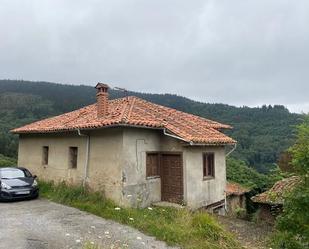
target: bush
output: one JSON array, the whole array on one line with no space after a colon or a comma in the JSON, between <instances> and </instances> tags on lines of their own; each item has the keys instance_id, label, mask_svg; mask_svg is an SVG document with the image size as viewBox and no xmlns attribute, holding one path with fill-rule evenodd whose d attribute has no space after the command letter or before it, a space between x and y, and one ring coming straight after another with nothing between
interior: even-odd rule
<instances>
[{"instance_id":1,"label":"bush","mask_svg":"<svg viewBox=\"0 0 309 249\"><path fill-rule=\"evenodd\" d=\"M290 152L292 156L292 164L295 170L301 179L298 186L289 194L285 196L283 208L283 213L278 218L276 224L276 231L273 236L273 247L280 249L290 249L288 248L302 249L309 248L309 175L309 116L307 116L303 124L299 125L297 129L297 139L295 145L291 146Z\"/></svg>"},{"instance_id":2,"label":"bush","mask_svg":"<svg viewBox=\"0 0 309 249\"><path fill-rule=\"evenodd\" d=\"M0 155L0 167L5 167L16 166L17 164L17 162L15 158L13 158L7 157L1 154Z\"/></svg>"},{"instance_id":3,"label":"bush","mask_svg":"<svg viewBox=\"0 0 309 249\"><path fill-rule=\"evenodd\" d=\"M235 209L235 214L237 218L245 219L247 215L246 209L238 207Z\"/></svg>"}]
</instances>

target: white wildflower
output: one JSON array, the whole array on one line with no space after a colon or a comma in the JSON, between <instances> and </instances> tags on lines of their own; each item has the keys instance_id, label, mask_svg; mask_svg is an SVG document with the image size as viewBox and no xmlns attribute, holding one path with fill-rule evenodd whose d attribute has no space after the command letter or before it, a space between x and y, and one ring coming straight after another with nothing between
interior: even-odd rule
<instances>
[{"instance_id":1,"label":"white wildflower","mask_svg":"<svg viewBox=\"0 0 309 249\"><path fill-rule=\"evenodd\" d=\"M131 218L130 216L129 220L134 221L134 218Z\"/></svg>"},{"instance_id":2,"label":"white wildflower","mask_svg":"<svg viewBox=\"0 0 309 249\"><path fill-rule=\"evenodd\" d=\"M115 207L115 211L116 209L117 211L121 209L119 207Z\"/></svg>"},{"instance_id":3,"label":"white wildflower","mask_svg":"<svg viewBox=\"0 0 309 249\"><path fill-rule=\"evenodd\" d=\"M148 210L153 210L153 208L152 207L148 207Z\"/></svg>"}]
</instances>

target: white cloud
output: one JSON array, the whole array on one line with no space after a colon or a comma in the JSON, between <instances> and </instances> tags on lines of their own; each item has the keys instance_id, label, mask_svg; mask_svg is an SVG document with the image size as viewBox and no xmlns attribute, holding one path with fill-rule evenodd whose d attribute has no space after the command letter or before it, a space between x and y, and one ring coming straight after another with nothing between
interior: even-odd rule
<instances>
[{"instance_id":1,"label":"white cloud","mask_svg":"<svg viewBox=\"0 0 309 249\"><path fill-rule=\"evenodd\" d=\"M188 1L167 1L117 0L113 1L41 0L24 1L12 0L1 0L0 15L0 78L41 80L80 84L94 84L101 81L133 90L148 92L171 92L207 102L220 102L238 105L256 105L260 103L272 104L279 103L287 105L293 110L309 111L307 103L309 56L309 32L307 26L309 22L309 2L305 0L292 1L286 0L232 1L228 0Z\"/></svg>"}]
</instances>

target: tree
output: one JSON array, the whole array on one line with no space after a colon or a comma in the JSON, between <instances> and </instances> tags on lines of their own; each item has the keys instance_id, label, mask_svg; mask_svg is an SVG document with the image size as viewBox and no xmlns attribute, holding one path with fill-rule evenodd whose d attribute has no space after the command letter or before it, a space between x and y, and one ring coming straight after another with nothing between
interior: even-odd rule
<instances>
[{"instance_id":1,"label":"tree","mask_svg":"<svg viewBox=\"0 0 309 249\"><path fill-rule=\"evenodd\" d=\"M299 185L290 193L285 198L282 215L278 217L276 224L277 231L275 233L273 242L275 248L284 249L291 249L289 248L302 249L309 248L309 114L302 124L297 127L297 139L295 144L291 147L289 151L292 157L292 164L296 172L301 178Z\"/></svg>"}]
</instances>

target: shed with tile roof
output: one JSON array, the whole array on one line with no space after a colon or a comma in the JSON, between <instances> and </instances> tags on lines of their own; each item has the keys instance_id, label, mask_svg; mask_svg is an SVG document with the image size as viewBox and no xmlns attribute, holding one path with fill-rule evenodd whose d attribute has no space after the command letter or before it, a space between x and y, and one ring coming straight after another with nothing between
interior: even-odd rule
<instances>
[{"instance_id":1,"label":"shed with tile roof","mask_svg":"<svg viewBox=\"0 0 309 249\"><path fill-rule=\"evenodd\" d=\"M301 179L297 176L290 176L292 177L282 179L282 180L276 182L269 190L257 195L252 197L251 200L255 203L257 203L259 207L258 216L259 219L264 220L269 223L274 223L276 216L282 212L282 207L284 203L284 199L285 195L291 192L299 183Z\"/></svg>"}]
</instances>

